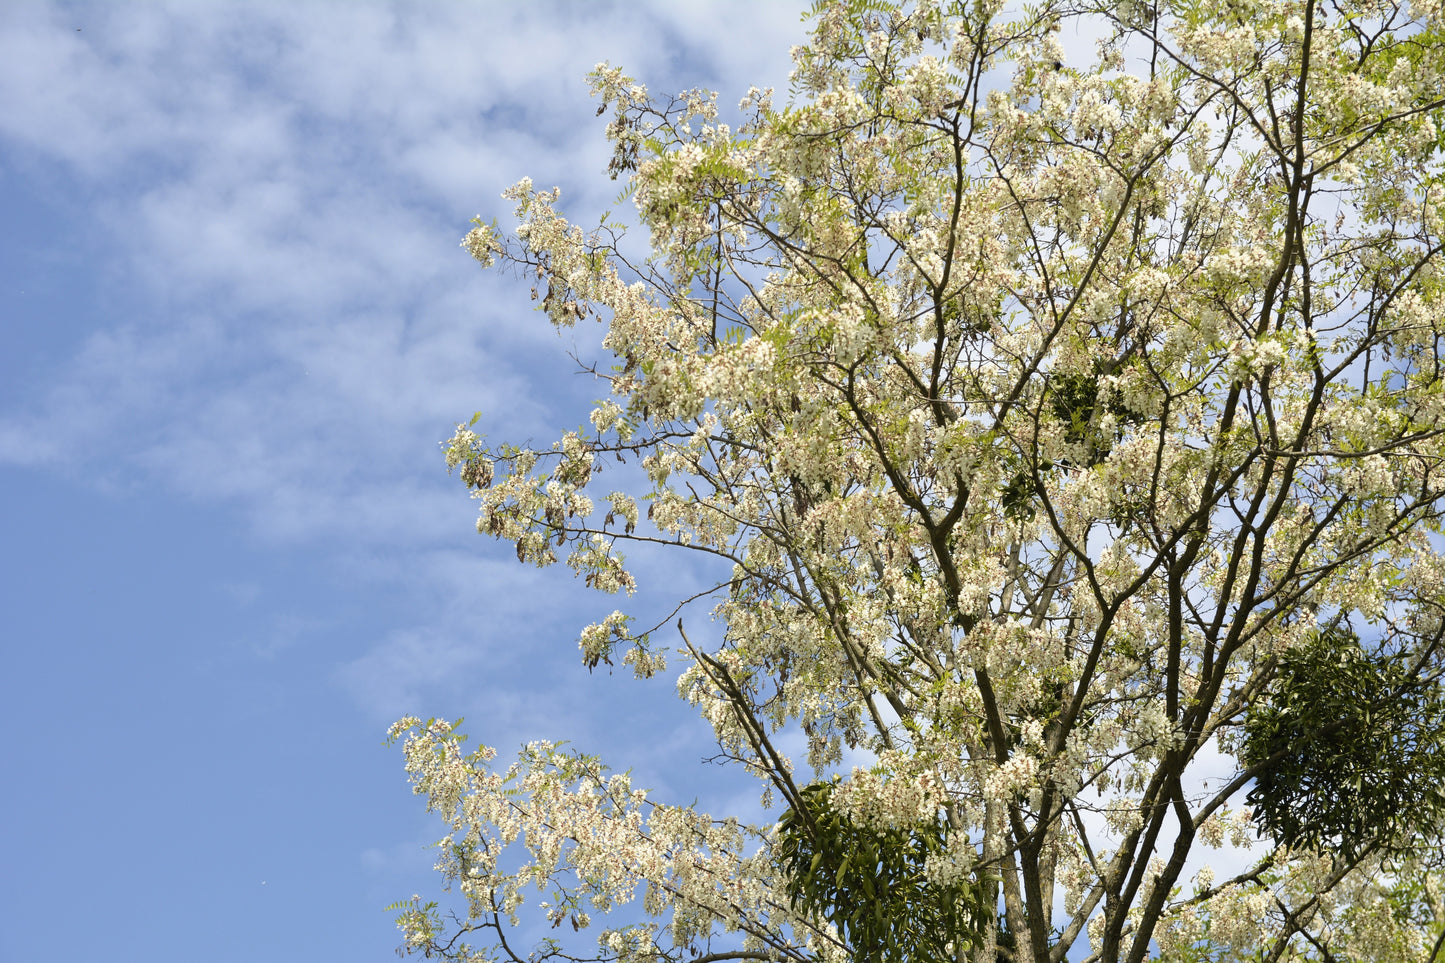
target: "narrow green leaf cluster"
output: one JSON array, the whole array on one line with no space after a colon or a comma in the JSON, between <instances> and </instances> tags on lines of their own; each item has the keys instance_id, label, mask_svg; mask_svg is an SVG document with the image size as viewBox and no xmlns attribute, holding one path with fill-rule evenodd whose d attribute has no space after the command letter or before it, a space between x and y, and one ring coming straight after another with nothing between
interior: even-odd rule
<instances>
[{"instance_id":1,"label":"narrow green leaf cluster","mask_svg":"<svg viewBox=\"0 0 1445 963\"><path fill-rule=\"evenodd\" d=\"M854 949L858 960L868 963L949 963L978 941L983 910L982 889L976 881L966 878L943 885L930 882L926 867L929 857L946 853L947 823L941 816L933 822L909 827L871 827L858 822L832 805L832 783L816 782L801 790L805 811L790 807L779 822L779 860L789 878L788 891L794 909L827 919Z\"/></svg>"},{"instance_id":2,"label":"narrow green leaf cluster","mask_svg":"<svg viewBox=\"0 0 1445 963\"><path fill-rule=\"evenodd\" d=\"M1397 856L1416 848L1425 837L1437 837L1445 812L1445 692L1436 679L1425 677L1397 658L1365 652L1353 632L1323 631L1312 644L1282 659L1270 701L1256 704L1246 723L1243 757L1246 766L1264 765L1248 798L1262 829L1284 846L1333 850L1351 862L1369 847Z\"/></svg>"}]
</instances>

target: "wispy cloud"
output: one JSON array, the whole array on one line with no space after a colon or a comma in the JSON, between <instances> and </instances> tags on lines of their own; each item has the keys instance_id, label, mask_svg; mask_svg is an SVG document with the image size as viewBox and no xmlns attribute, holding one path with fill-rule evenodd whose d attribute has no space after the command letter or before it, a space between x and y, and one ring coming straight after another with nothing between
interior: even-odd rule
<instances>
[{"instance_id":1,"label":"wispy cloud","mask_svg":"<svg viewBox=\"0 0 1445 963\"><path fill-rule=\"evenodd\" d=\"M60 367L31 377L44 387L0 412L0 462L80 476L117 489L143 486L239 509L264 541L327 545L363 581L408 586L418 606L405 624L382 626L336 677L371 714L390 714L506 670L516 692L551 684L541 666L503 666L507 638L547 630L571 640L587 605L547 605L556 625L538 623L536 579L477 539L475 557L458 557L453 546L471 511L442 473L437 443L457 420L480 408L513 439L543 438L582 419L576 404L601 392L571 373L559 342L515 283L482 274L457 246L471 214L507 215L498 192L524 174L561 187L583 222L609 205L618 187L601 175L608 153L583 76L601 59L620 64L658 91L716 85L728 103L753 85L785 82L789 45L801 38L797 10L775 4L281 4L9 5L0 15L0 164L66 204L83 203L93 214L94 277L105 279L108 314ZM517 695L516 729L527 729L526 694ZM570 644L556 656L576 665ZM395 567L357 560L400 559Z\"/></svg>"},{"instance_id":2,"label":"wispy cloud","mask_svg":"<svg viewBox=\"0 0 1445 963\"><path fill-rule=\"evenodd\" d=\"M0 44L0 141L12 166L61 164L94 203L97 222L143 316L118 316L91 337L48 391L0 417L0 459L51 465L75 457L78 432L94 457L139 468L189 494L240 499L269 527L295 532L295 505L341 482L408 499L414 494L387 470L416 462L415 437L435 438L451 419L477 406L504 413L525 435L546 427L550 386L533 382L528 349L549 336L522 302L478 278L456 246L468 213L498 213L497 191L525 172L574 185L585 210L616 188L597 176L606 153L581 78L594 61L608 56L666 84L718 80L720 65L746 70L732 54L704 57L707 47L757 29L756 9L661 6L666 14L605 5L512 7L344 5L12 7ZM681 57L706 62L707 72L673 62ZM790 37L773 44L773 73Z\"/></svg>"}]
</instances>

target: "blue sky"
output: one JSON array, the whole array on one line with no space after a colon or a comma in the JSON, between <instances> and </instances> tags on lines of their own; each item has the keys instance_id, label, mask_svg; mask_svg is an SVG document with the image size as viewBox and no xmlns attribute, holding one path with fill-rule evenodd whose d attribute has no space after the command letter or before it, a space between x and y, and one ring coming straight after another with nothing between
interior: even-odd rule
<instances>
[{"instance_id":1,"label":"blue sky","mask_svg":"<svg viewBox=\"0 0 1445 963\"><path fill-rule=\"evenodd\" d=\"M440 830L406 786L399 751L382 746L386 725L403 713L468 718L468 730L506 753L528 738L565 738L617 762L673 798L755 792L698 763L712 749L706 727L674 699L670 681L587 675L575 648L576 630L616 606L557 571L522 570L509 550L473 533L474 511L459 482L446 476L437 443L477 408L494 438L542 440L581 421L598 387L573 373L563 340L532 311L524 284L484 274L457 246L473 215L506 216L499 192L523 175L563 188L564 205L584 223L611 205L619 186L605 178L607 150L583 76L607 58L660 92L707 85L732 104L753 84L786 87L789 47L803 38L799 3L49 4L12 0L0 6L0 619L6 786L0 811L0 960L390 960L398 940L385 904L437 888L428 847ZM642 565L640 607L684 594L695 573Z\"/></svg>"}]
</instances>

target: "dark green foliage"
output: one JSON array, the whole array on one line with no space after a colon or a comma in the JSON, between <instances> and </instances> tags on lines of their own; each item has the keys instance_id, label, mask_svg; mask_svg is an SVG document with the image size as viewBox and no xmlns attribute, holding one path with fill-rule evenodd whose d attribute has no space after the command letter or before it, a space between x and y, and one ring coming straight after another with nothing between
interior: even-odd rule
<instances>
[{"instance_id":1,"label":"dark green foliage","mask_svg":"<svg viewBox=\"0 0 1445 963\"><path fill-rule=\"evenodd\" d=\"M1066 426L1065 436L1070 443L1082 445L1089 449L1089 465L1097 464L1107 457L1113 446L1123 435L1126 426L1139 424L1145 420L1142 416L1131 410L1116 397L1105 403L1100 411L1098 376L1106 369L1096 363L1094 376L1082 374L1056 375L1050 377L1045 397L1053 416ZM1116 418L1116 427L1112 437L1106 437L1099 430L1095 419L1104 412Z\"/></svg>"},{"instance_id":2,"label":"dark green foliage","mask_svg":"<svg viewBox=\"0 0 1445 963\"><path fill-rule=\"evenodd\" d=\"M1350 860L1373 844L1388 856L1413 851L1445 830L1445 694L1437 680L1414 678L1399 658L1365 653L1352 633L1328 631L1303 650L1283 658L1268 698L1256 704L1246 720L1242 760L1247 767L1269 762L1247 798L1262 829L1280 843L1295 847L1331 849Z\"/></svg>"},{"instance_id":3,"label":"dark green foliage","mask_svg":"<svg viewBox=\"0 0 1445 963\"><path fill-rule=\"evenodd\" d=\"M1065 438L1071 444L1084 446L1088 453L1088 466L1103 462L1128 426L1142 423L1145 419L1116 398L1105 403L1100 411L1098 376L1105 369L1096 364L1094 375L1078 374L1050 376L1044 395L1048 412L1065 426ZM1034 503L1039 493L1039 478L1057 466L1055 462L1044 459L1037 462L1037 470L1027 467L1015 472L1000 493L1001 504L1007 517L1021 520L1032 519L1036 513ZM1106 437L1097 426L1098 414L1114 415L1115 425L1112 437ZM1072 463L1066 459L1056 463L1060 467L1071 467Z\"/></svg>"},{"instance_id":4,"label":"dark green foliage","mask_svg":"<svg viewBox=\"0 0 1445 963\"><path fill-rule=\"evenodd\" d=\"M947 947L967 949L977 941L982 900L978 885L969 878L947 886L930 885L924 871L925 859L945 847L947 828L943 819L905 829L877 829L860 825L831 806L832 784L817 782L801 790L806 814L790 808L781 820L779 850L793 908L821 916L834 924L862 963L950 963L954 958Z\"/></svg>"}]
</instances>

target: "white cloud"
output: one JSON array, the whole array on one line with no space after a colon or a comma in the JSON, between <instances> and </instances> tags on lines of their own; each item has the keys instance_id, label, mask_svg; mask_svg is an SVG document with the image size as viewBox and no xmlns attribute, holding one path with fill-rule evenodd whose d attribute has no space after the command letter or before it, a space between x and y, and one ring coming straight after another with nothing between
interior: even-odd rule
<instances>
[{"instance_id":1,"label":"white cloud","mask_svg":"<svg viewBox=\"0 0 1445 963\"><path fill-rule=\"evenodd\" d=\"M518 292L479 276L456 245L471 213L506 214L496 194L523 172L567 185L579 207L595 212L617 189L600 174L607 154L582 75L607 57L663 88L713 81L745 88L749 71L780 73L799 28L773 4L635 7L567 4L492 7L314 3L297 5L12 6L0 35L0 141L13 165L28 171L59 163L78 191L91 198L107 262L95 266L124 289L108 328L95 331L47 390L0 416L0 460L86 472L86 458L103 463L120 484L130 470L194 497L237 500L266 532L331 534L351 512L316 510L321 503L361 501L408 518L419 451L447 433L450 421L479 407L534 435L559 417L550 410L560 368L532 369L540 346L559 356L558 343ZM758 41L759 28L779 34L771 44Z\"/></svg>"},{"instance_id":2,"label":"white cloud","mask_svg":"<svg viewBox=\"0 0 1445 963\"><path fill-rule=\"evenodd\" d=\"M659 4L285 4L7 5L0 12L0 165L58 203L84 206L92 216L92 284L106 308L73 354L52 371L27 373L40 388L0 411L0 462L82 477L102 489L148 488L240 509L265 542L323 544L357 583L403 587L417 603L414 616L359 640L334 677L375 718L481 700L506 733L553 736L606 731L603 716L623 703L582 697L574 635L596 606L568 577L520 570L504 547L473 538L469 556L449 548L475 517L457 482L445 478L437 445L456 420L482 408L497 438L542 440L584 418L579 403L602 393L564 357L569 342L593 339L586 330L559 340L513 278L485 275L458 247L471 215L508 216L500 191L523 175L563 187L566 206L584 223L609 205L620 187L602 175L609 152L584 77L599 60L617 62L658 92L716 84L729 105L752 84L784 84L790 45L802 37L796 10L775 3ZM252 648L277 655L295 633L279 625L276 636ZM656 576L677 591L675 567Z\"/></svg>"}]
</instances>

